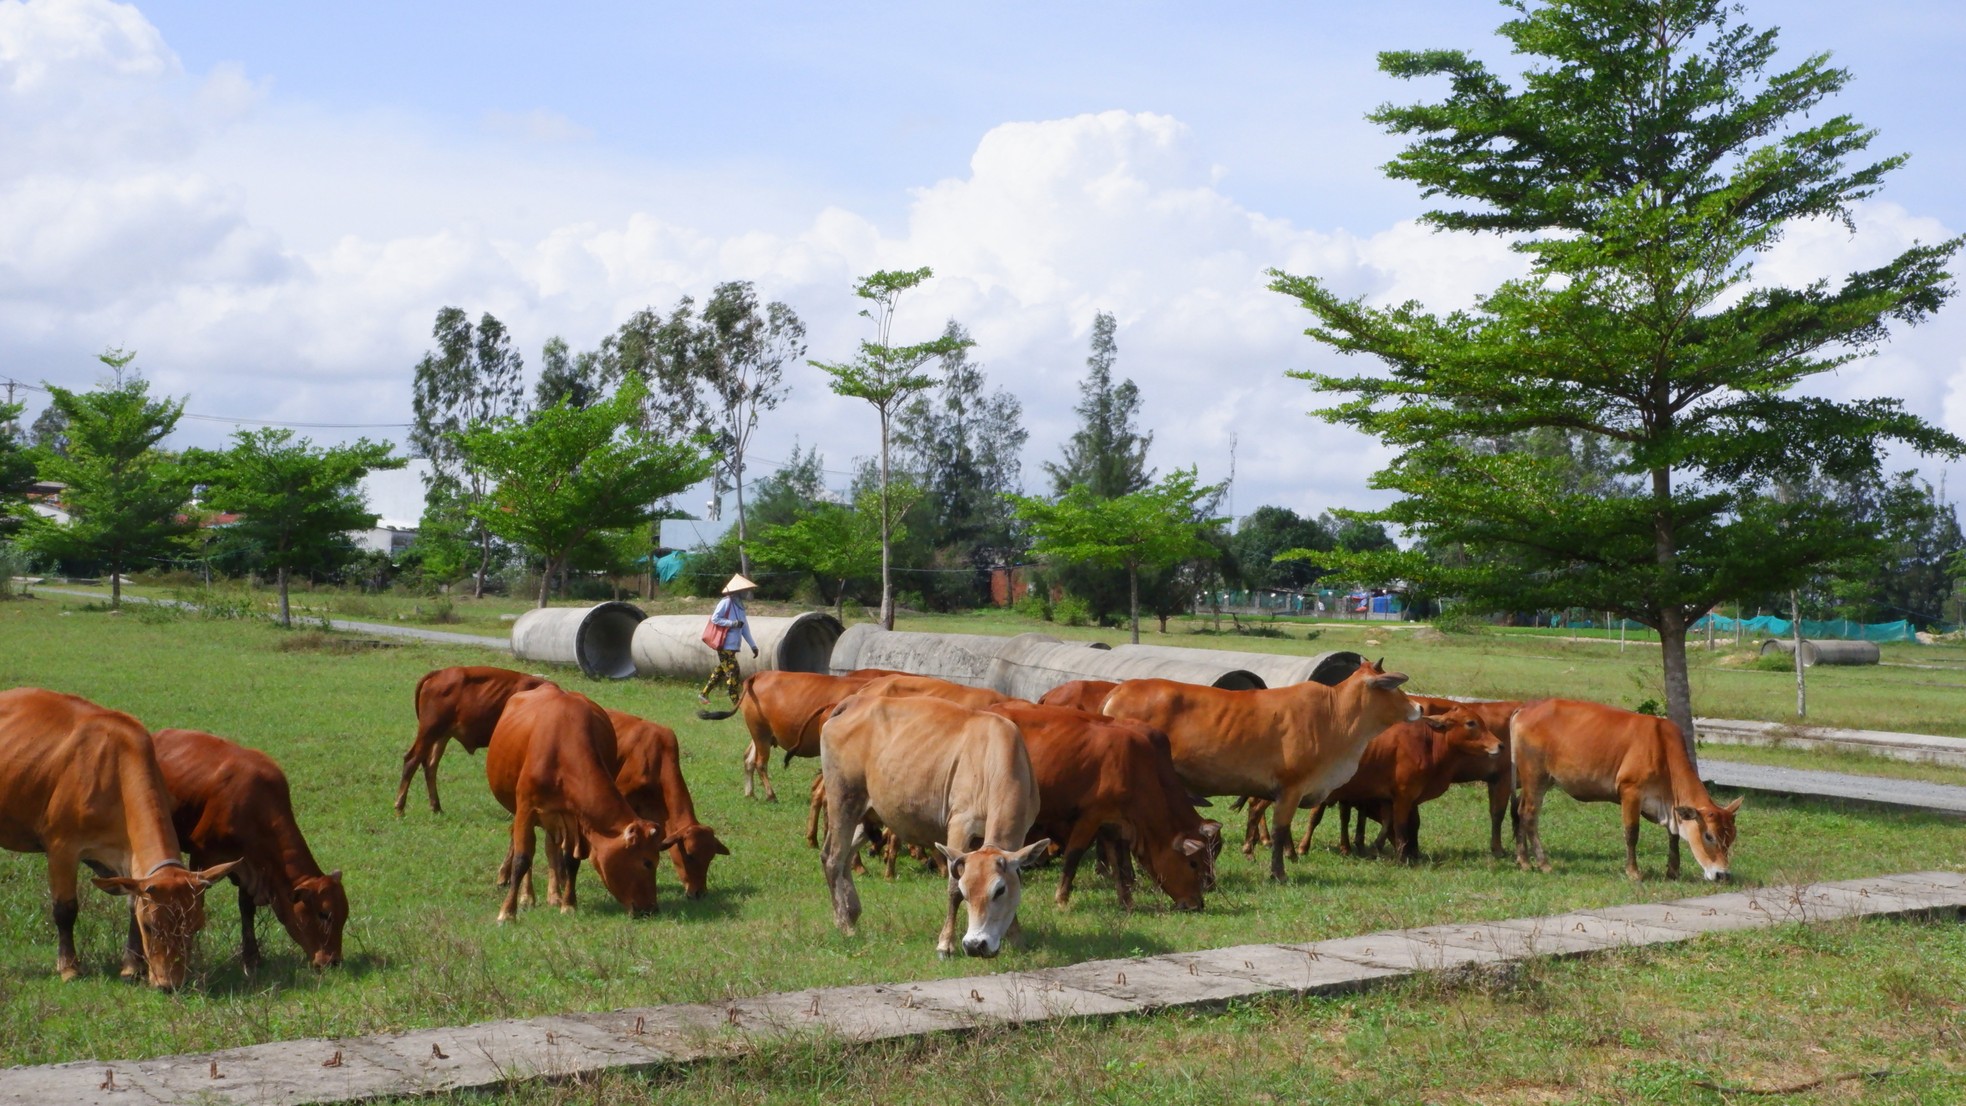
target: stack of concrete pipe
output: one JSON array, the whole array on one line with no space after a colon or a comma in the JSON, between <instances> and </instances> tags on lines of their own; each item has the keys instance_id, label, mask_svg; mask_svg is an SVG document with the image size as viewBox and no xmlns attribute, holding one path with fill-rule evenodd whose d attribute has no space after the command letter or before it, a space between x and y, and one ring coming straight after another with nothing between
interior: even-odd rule
<instances>
[{"instance_id":1,"label":"stack of concrete pipe","mask_svg":"<svg viewBox=\"0 0 1966 1106\"><path fill-rule=\"evenodd\" d=\"M1056 637L1034 633L1008 637L966 634L887 631L872 623L861 623L847 629L833 649L829 671L836 676L863 669L885 669L928 676L974 687L992 687L990 673L999 653L1013 643L1031 640L1058 644Z\"/></svg>"},{"instance_id":2,"label":"stack of concrete pipe","mask_svg":"<svg viewBox=\"0 0 1966 1106\"><path fill-rule=\"evenodd\" d=\"M1881 650L1877 643L1866 641L1804 639L1801 643L1802 664L1806 667L1822 664L1829 665L1868 665L1881 663ZM1763 643L1760 650L1761 655L1780 653L1794 657L1797 643L1790 639L1771 639Z\"/></svg>"},{"instance_id":3,"label":"stack of concrete pipe","mask_svg":"<svg viewBox=\"0 0 1966 1106\"><path fill-rule=\"evenodd\" d=\"M753 659L748 648L740 645L737 650L740 675L747 676L765 670L825 673L842 633L841 623L829 613L809 612L792 617L751 616L747 621L759 648L759 657ZM706 678L716 663L715 651L700 640L708 617L695 615L649 617L636 627L632 643L632 665L637 675Z\"/></svg>"},{"instance_id":4,"label":"stack of concrete pipe","mask_svg":"<svg viewBox=\"0 0 1966 1106\"><path fill-rule=\"evenodd\" d=\"M1361 654L1349 651L1330 651L1307 657L1301 656L1156 645L1120 645L1113 651L1118 654L1142 654L1206 665L1229 664L1255 674L1270 689L1305 682L1334 685L1346 679L1364 660Z\"/></svg>"},{"instance_id":5,"label":"stack of concrete pipe","mask_svg":"<svg viewBox=\"0 0 1966 1106\"><path fill-rule=\"evenodd\" d=\"M1069 681L1083 679L1118 681L1148 678L1159 678L1236 690L1251 690L1266 687L1262 678L1236 664L1233 658L1216 654L1197 660L1153 654L1126 646L1115 648L1089 647L1084 643L1066 643L1038 634L1027 634L1006 640L990 666L986 686L1011 697L1035 701L1054 688Z\"/></svg>"},{"instance_id":6,"label":"stack of concrete pipe","mask_svg":"<svg viewBox=\"0 0 1966 1106\"><path fill-rule=\"evenodd\" d=\"M637 673L631 653L631 641L646 616L639 608L625 602L607 602L588 608L539 608L519 616L512 629L512 651L517 659L576 665L591 678L624 679Z\"/></svg>"}]
</instances>

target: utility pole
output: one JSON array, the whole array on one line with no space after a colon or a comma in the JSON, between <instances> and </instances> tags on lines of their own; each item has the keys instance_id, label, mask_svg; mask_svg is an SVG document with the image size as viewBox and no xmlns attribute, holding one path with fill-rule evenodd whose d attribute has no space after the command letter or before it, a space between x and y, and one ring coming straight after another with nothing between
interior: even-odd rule
<instances>
[{"instance_id":1,"label":"utility pole","mask_svg":"<svg viewBox=\"0 0 1966 1106\"><path fill-rule=\"evenodd\" d=\"M1806 718L1806 692L1804 670L1803 640L1797 591L1791 590L1791 618L1797 693L1797 718Z\"/></svg>"}]
</instances>

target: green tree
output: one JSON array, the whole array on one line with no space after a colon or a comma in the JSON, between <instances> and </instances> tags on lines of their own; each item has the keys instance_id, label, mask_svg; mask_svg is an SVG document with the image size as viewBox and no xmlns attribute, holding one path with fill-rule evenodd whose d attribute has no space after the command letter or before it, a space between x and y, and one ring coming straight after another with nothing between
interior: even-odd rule
<instances>
[{"instance_id":1,"label":"green tree","mask_svg":"<svg viewBox=\"0 0 1966 1106\"><path fill-rule=\"evenodd\" d=\"M24 442L17 419L24 410L24 404L0 404L0 539L7 538L18 528L21 514L25 509L25 496L28 488L36 479L37 467Z\"/></svg>"},{"instance_id":2,"label":"green tree","mask_svg":"<svg viewBox=\"0 0 1966 1106\"><path fill-rule=\"evenodd\" d=\"M916 512L925 516L928 544L936 549L955 548L968 560L1004 556L1013 542L1009 506L1002 492L1022 493L1021 452L1028 435L1022 424L1022 408L1016 397L1001 389L989 390L983 367L968 358L971 339L959 322L949 320L942 337L957 347L941 358L941 382L932 395L917 396L896 417L894 438L899 467L912 472L925 494Z\"/></svg>"},{"instance_id":3,"label":"green tree","mask_svg":"<svg viewBox=\"0 0 1966 1106\"><path fill-rule=\"evenodd\" d=\"M1033 553L1071 563L1093 563L1125 570L1129 583L1132 643L1139 643L1139 581L1141 572L1208 555L1215 549L1198 531L1203 527L1214 528L1227 520L1200 518L1199 504L1219 491L1215 486L1198 486L1196 469L1176 470L1158 483L1120 497L1102 497L1086 485L1076 485L1056 500L1011 495L1016 515L1034 536Z\"/></svg>"},{"instance_id":4,"label":"green tree","mask_svg":"<svg viewBox=\"0 0 1966 1106\"><path fill-rule=\"evenodd\" d=\"M771 526L786 525L796 521L826 499L824 460L815 447L800 448L795 439L788 460L775 471L756 482L750 510L752 521L762 530Z\"/></svg>"},{"instance_id":5,"label":"green tree","mask_svg":"<svg viewBox=\"0 0 1966 1106\"><path fill-rule=\"evenodd\" d=\"M57 456L65 455L67 451L68 422L59 406L50 402L38 415L29 429L28 440L33 448Z\"/></svg>"},{"instance_id":6,"label":"green tree","mask_svg":"<svg viewBox=\"0 0 1966 1106\"><path fill-rule=\"evenodd\" d=\"M529 423L509 415L455 434L457 448L467 468L485 481L491 492L474 510L478 519L491 533L537 552L545 562L537 605L546 606L552 577L572 551L596 531L645 526L658 515L658 501L708 476L712 462L693 441L665 439L641 425L646 393L641 380L631 377L607 401L579 410L564 403L537 413Z\"/></svg>"},{"instance_id":7,"label":"green tree","mask_svg":"<svg viewBox=\"0 0 1966 1106\"><path fill-rule=\"evenodd\" d=\"M413 421L409 437L412 455L429 460L430 473L426 480L426 511L419 529L429 532L433 548L439 535L462 533L476 552L473 597L482 597L493 554L493 532L482 524L480 508L489 490L483 480L465 467L456 444L459 431L521 412L524 403L523 362L503 324L487 312L474 327L464 310L448 306L438 311L431 334L438 348L427 352L415 368L413 384ZM437 562L462 562L461 550L432 551Z\"/></svg>"},{"instance_id":8,"label":"green tree","mask_svg":"<svg viewBox=\"0 0 1966 1106\"><path fill-rule=\"evenodd\" d=\"M169 551L190 527L183 512L192 486L192 475L176 456L159 448L181 418L183 401L150 399L148 382L130 366L135 354L113 348L98 357L113 373L107 385L82 394L48 384L51 401L66 421L67 453L41 453L40 468L44 477L65 484L61 499L71 518L64 526L36 526L29 535L36 551L66 560L88 560L103 563L112 577L112 607L120 607L121 575L135 565Z\"/></svg>"},{"instance_id":9,"label":"green tree","mask_svg":"<svg viewBox=\"0 0 1966 1106\"><path fill-rule=\"evenodd\" d=\"M1399 78L1447 77L1444 102L1380 108L1371 119L1411 141L1386 169L1444 204L1422 216L1436 230L1505 234L1529 262L1529 273L1480 298L1474 308L1436 316L1417 303L1381 308L1341 297L1316 279L1273 272L1273 289L1297 298L1316 320L1306 333L1341 352L1373 354L1391 369L1387 376L1299 374L1321 392L1346 397L1320 415L1379 437L1399 453L1372 481L1401 497L1378 517L1434 544L1512 550L1514 571L1433 572L1435 589L1508 610L1580 605L1636 619L1660 632L1668 712L1692 749L1692 709L1685 648L1688 627L1724 597L1797 586L1820 564L1850 554L1863 540L1811 500L1775 501L1760 490L1815 461L1833 477L1874 467L1885 440L1956 456L1966 445L1886 399L1845 403L1790 394L1795 385L1873 351L1894 323L1922 322L1952 295L1948 264L1961 240L1916 245L1877 268L1797 288L1777 285L1755 263L1792 223L1823 218L1852 223L1852 205L1874 194L1901 156L1850 168L1875 135L1847 117L1817 111L1849 78L1820 54L1774 73L1775 34L1746 27L1725 0L1521 0L1499 32L1529 64L1517 88L1461 50L1382 53L1380 69ZM1495 438L1552 427L1617 444L1633 495L1572 492L1570 467L1531 452L1493 450ZM1431 569L1424 559L1380 552L1334 558L1358 575L1419 577Z\"/></svg>"},{"instance_id":10,"label":"green tree","mask_svg":"<svg viewBox=\"0 0 1966 1106\"><path fill-rule=\"evenodd\" d=\"M1152 483L1154 474L1145 461L1153 436L1136 430L1141 395L1131 379L1113 384L1113 368L1117 358L1116 319L1107 311L1095 314L1086 378L1081 384L1081 400L1075 409L1082 423L1064 447L1061 462L1043 465L1058 495L1079 484L1088 486L1094 494L1108 499L1140 490Z\"/></svg>"},{"instance_id":11,"label":"green tree","mask_svg":"<svg viewBox=\"0 0 1966 1106\"><path fill-rule=\"evenodd\" d=\"M185 459L206 485L204 501L208 508L240 515L234 533L260 546L264 563L276 569L281 625L291 626L289 587L292 569L344 559L353 549L346 532L373 527L377 516L368 507L359 483L369 472L402 468L408 460L392 456L393 444L361 440L349 445L320 448L284 429L264 428L236 431L231 449L223 452L194 452Z\"/></svg>"},{"instance_id":12,"label":"green tree","mask_svg":"<svg viewBox=\"0 0 1966 1106\"><path fill-rule=\"evenodd\" d=\"M786 571L810 572L823 588L832 587L837 617L844 619L844 600L850 580L870 578L881 569L882 538L878 490L861 496L851 508L836 503L820 503L796 521L762 529L757 539L758 561ZM889 540L904 540L906 527L897 525L889 531Z\"/></svg>"},{"instance_id":13,"label":"green tree","mask_svg":"<svg viewBox=\"0 0 1966 1106\"><path fill-rule=\"evenodd\" d=\"M574 408L585 408L605 398L608 383L603 377L600 353L596 352L573 353L564 338L556 336L544 343L541 356L541 375L535 386L533 405L537 409L551 408L563 401Z\"/></svg>"},{"instance_id":14,"label":"green tree","mask_svg":"<svg viewBox=\"0 0 1966 1106\"><path fill-rule=\"evenodd\" d=\"M934 384L936 379L923 369L931 360L949 355L961 347L961 342L946 335L927 342L897 346L891 340L897 303L902 293L920 285L934 274L929 267L908 271L878 271L856 282L855 295L871 304L859 313L874 322L875 338L861 341L853 360L841 362L809 362L831 376L831 389L838 394L863 399L876 409L880 424L880 526L882 538L880 623L885 630L893 627L892 551L893 531L899 517L891 495L890 451L892 423L895 413L913 397Z\"/></svg>"},{"instance_id":15,"label":"green tree","mask_svg":"<svg viewBox=\"0 0 1966 1106\"><path fill-rule=\"evenodd\" d=\"M749 574L744 489L745 456L761 412L774 409L784 397L783 365L805 355L805 327L794 311L780 301L761 306L751 282L733 281L718 285L704 305L694 359L695 375L708 395L707 412L719 457L719 472L736 494L739 571Z\"/></svg>"},{"instance_id":16,"label":"green tree","mask_svg":"<svg viewBox=\"0 0 1966 1106\"><path fill-rule=\"evenodd\" d=\"M1250 588L1299 590L1313 585L1320 573L1307 559L1276 560L1279 554L1297 550L1328 552L1337 547L1336 536L1318 519L1307 519L1286 507L1264 505L1243 518L1230 541L1245 584Z\"/></svg>"}]
</instances>

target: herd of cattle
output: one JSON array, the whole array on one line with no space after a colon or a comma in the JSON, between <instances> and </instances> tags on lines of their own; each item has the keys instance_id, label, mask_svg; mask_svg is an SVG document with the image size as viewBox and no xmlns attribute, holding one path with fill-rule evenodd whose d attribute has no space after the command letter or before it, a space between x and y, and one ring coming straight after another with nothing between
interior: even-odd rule
<instances>
[{"instance_id":1,"label":"herd of cattle","mask_svg":"<svg viewBox=\"0 0 1966 1106\"><path fill-rule=\"evenodd\" d=\"M926 859L948 874L947 912L937 951L953 954L958 907L967 911L964 953L991 957L1016 934L1022 870L1061 854L1057 902L1067 902L1081 861L1095 848L1130 906L1136 859L1179 910L1201 910L1223 842L1220 825L1196 813L1214 795L1249 803L1244 853L1269 843L1271 878L1285 879L1284 857L1310 845L1290 834L1296 809L1309 804L1313 830L1328 803L1340 805L1340 852L1364 850L1368 818L1402 860L1418 856L1419 807L1460 782L1487 788L1492 852L1502 857L1501 820L1513 811L1517 862L1548 870L1537 818L1552 785L1580 800L1621 803L1628 875L1638 879L1636 843L1644 819L1668 828L1670 876L1677 876L1682 838L1709 879L1726 879L1739 801L1719 806L1708 796L1670 722L1578 700L1466 703L1405 693L1406 676L1366 662L1342 682L1240 692L1157 679L1067 682L1034 703L922 676L871 669L840 676L765 671L747 680L739 708L750 735L744 793L777 799L769 774L771 756L819 758L806 838L827 824L822 861L839 928L851 934L861 911L853 880L863 839L881 841L890 878L900 850L935 849ZM62 977L76 977L77 865L91 866L96 887L132 900L123 972L169 989L183 983L207 888L225 877L237 884L245 968L258 966L255 909L269 907L317 970L339 963L348 903L339 871L322 872L296 825L285 775L265 754L198 731L148 729L129 716L59 692L25 688L0 693L0 847L46 854ZM486 666L432 671L416 687L417 736L404 757L395 806L399 816L420 767L433 813L440 810L435 771L450 739L485 755L492 794L513 816L499 921L532 902L535 839L545 838L549 903L571 911L582 860L631 914L656 909L656 862L667 851L690 898L702 895L712 859L731 852L695 815L671 728L600 706L541 677Z\"/></svg>"}]
</instances>

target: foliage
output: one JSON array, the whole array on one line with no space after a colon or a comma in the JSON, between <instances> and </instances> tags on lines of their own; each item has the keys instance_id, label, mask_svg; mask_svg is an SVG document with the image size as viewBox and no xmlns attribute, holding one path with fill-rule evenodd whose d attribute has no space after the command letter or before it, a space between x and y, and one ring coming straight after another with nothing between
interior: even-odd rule
<instances>
[{"instance_id":1,"label":"foliage","mask_svg":"<svg viewBox=\"0 0 1966 1106\"><path fill-rule=\"evenodd\" d=\"M983 367L969 359L970 336L958 322L950 320L942 337L956 347L941 358L941 382L933 394L917 397L897 414L894 437L899 467L913 474L925 493L916 511L926 543L936 549L956 552L974 564L1008 563L1014 553L1013 520L1002 492L1022 492L1021 452L1029 434L1022 425L1022 408L1016 397L1001 388L989 392Z\"/></svg>"},{"instance_id":2,"label":"foliage","mask_svg":"<svg viewBox=\"0 0 1966 1106\"><path fill-rule=\"evenodd\" d=\"M1253 589L1299 590L1313 585L1321 572L1306 559L1277 560L1278 554L1294 550L1328 552L1337 547L1335 537L1319 520L1303 518L1288 508L1264 505L1241 520L1229 544L1240 564L1243 586Z\"/></svg>"},{"instance_id":3,"label":"foliage","mask_svg":"<svg viewBox=\"0 0 1966 1106\"><path fill-rule=\"evenodd\" d=\"M1220 491L1214 486L1198 486L1196 469L1176 470L1156 485L1113 498L1103 498L1086 485L1076 485L1055 501L1010 495L1017 517L1034 535L1033 553L1069 563L1088 563L1124 569L1132 587L1131 616L1132 640L1138 642L1139 598L1138 587L1140 572L1214 554L1214 548L1202 534L1226 520L1201 518L1198 505Z\"/></svg>"},{"instance_id":4,"label":"foliage","mask_svg":"<svg viewBox=\"0 0 1966 1106\"><path fill-rule=\"evenodd\" d=\"M1016 600L1012 606L1017 614L1035 621L1052 621L1054 616L1053 605L1042 595L1032 590Z\"/></svg>"},{"instance_id":5,"label":"foliage","mask_svg":"<svg viewBox=\"0 0 1966 1106\"><path fill-rule=\"evenodd\" d=\"M112 576L112 606L120 606L122 574L172 549L189 528L182 514L192 486L192 475L176 457L158 448L180 419L183 401L151 400L146 379L128 368L135 354L110 349L98 358L113 371L112 381L94 391L78 393L50 385L51 401L67 421L67 455L41 453L39 463L43 477L66 484L61 499L71 518L66 525L35 525L26 534L32 550L62 560L101 563Z\"/></svg>"},{"instance_id":6,"label":"foliage","mask_svg":"<svg viewBox=\"0 0 1966 1106\"><path fill-rule=\"evenodd\" d=\"M25 512L25 493L36 479L36 464L22 437L17 419L25 405L0 403L0 539L18 530L20 515Z\"/></svg>"},{"instance_id":7,"label":"foliage","mask_svg":"<svg viewBox=\"0 0 1966 1106\"><path fill-rule=\"evenodd\" d=\"M563 404L537 413L529 424L509 416L455 435L457 447L468 467L493 489L475 513L488 531L533 550L546 560L538 604L545 606L550 577L579 544L595 531L633 527L655 518L657 501L706 477L711 463L693 442L666 440L643 428L639 419L646 392L640 381L631 378L609 400L581 410Z\"/></svg>"},{"instance_id":8,"label":"foliage","mask_svg":"<svg viewBox=\"0 0 1966 1106\"><path fill-rule=\"evenodd\" d=\"M759 562L780 569L811 574L823 589L832 591L836 608L842 607L849 580L876 577L881 567L882 540L878 491L862 493L851 508L835 503L820 503L798 521L761 531L756 541ZM905 540L905 527L896 527L889 535L893 541Z\"/></svg>"},{"instance_id":9,"label":"foliage","mask_svg":"<svg viewBox=\"0 0 1966 1106\"><path fill-rule=\"evenodd\" d=\"M1076 485L1087 485L1097 497L1111 498L1141 490L1151 483L1154 475L1145 462L1153 434L1141 434L1135 426L1140 404L1139 388L1129 379L1113 384L1113 367L1117 357L1115 316L1103 311L1095 314L1086 377L1081 384L1081 399L1075 409L1082 423L1064 447L1060 462L1044 464L1056 494L1062 495Z\"/></svg>"},{"instance_id":10,"label":"foliage","mask_svg":"<svg viewBox=\"0 0 1966 1106\"><path fill-rule=\"evenodd\" d=\"M57 404L50 402L37 416L28 432L28 442L34 449L58 456L66 456L68 441L68 419Z\"/></svg>"},{"instance_id":11,"label":"foliage","mask_svg":"<svg viewBox=\"0 0 1966 1106\"><path fill-rule=\"evenodd\" d=\"M1068 594L1051 605L1050 619L1061 625L1072 627L1083 627L1091 624L1093 620L1093 613L1085 600Z\"/></svg>"},{"instance_id":12,"label":"foliage","mask_svg":"<svg viewBox=\"0 0 1966 1106\"><path fill-rule=\"evenodd\" d=\"M429 460L430 473L426 480L426 509L419 531L429 531L431 546L460 537L475 549L474 594L482 595L493 558L492 533L482 522L482 508L489 490L482 476L467 467L456 443L461 431L518 414L524 407L523 362L502 323L487 312L474 328L464 310L447 306L438 311L431 334L438 348L426 353L415 368L413 384L413 421L409 437L412 455ZM462 547L432 551L431 564L465 560Z\"/></svg>"},{"instance_id":13,"label":"foliage","mask_svg":"<svg viewBox=\"0 0 1966 1106\"><path fill-rule=\"evenodd\" d=\"M291 625L287 579L293 569L317 565L335 567L355 554L345 532L373 527L377 516L369 509L358 484L369 472L402 468L407 459L392 457L393 445L361 439L351 445L317 448L307 439L295 440L291 429L262 428L235 432L232 448L223 453L195 453L187 458L206 486L205 503L209 508L241 516L233 525L239 535L260 545L264 563L278 572L281 624Z\"/></svg>"},{"instance_id":14,"label":"foliage","mask_svg":"<svg viewBox=\"0 0 1966 1106\"><path fill-rule=\"evenodd\" d=\"M760 528L788 524L803 516L816 505L828 501L824 475L824 460L815 447L800 448L795 440L790 451L789 460L780 468L755 482L748 517Z\"/></svg>"},{"instance_id":15,"label":"foliage","mask_svg":"<svg viewBox=\"0 0 1966 1106\"><path fill-rule=\"evenodd\" d=\"M891 337L899 296L933 276L932 269L925 267L909 271L878 271L856 282L855 295L871 304L859 313L874 322L875 338L862 340L854 357L847 362L809 362L832 377L830 385L835 394L863 399L875 408L880 421L880 473L881 575L882 600L879 621L887 630L893 627L892 545L893 529L900 516L890 492L890 445L893 416L913 397L936 382L923 368L932 360L946 357L963 348L967 341L946 334L933 340L909 345L894 345Z\"/></svg>"},{"instance_id":16,"label":"foliage","mask_svg":"<svg viewBox=\"0 0 1966 1106\"><path fill-rule=\"evenodd\" d=\"M564 338L556 336L549 339L542 348L540 377L535 386L533 403L534 409L546 409L562 403L577 409L583 409L601 401L607 393L607 381L603 379L600 355L596 352L573 354Z\"/></svg>"},{"instance_id":17,"label":"foliage","mask_svg":"<svg viewBox=\"0 0 1966 1106\"><path fill-rule=\"evenodd\" d=\"M15 577L28 575L32 569L33 559L28 551L11 542L0 540L0 600L16 598L17 585L13 582ZM29 593L24 585L19 585L19 597L25 597Z\"/></svg>"},{"instance_id":18,"label":"foliage","mask_svg":"<svg viewBox=\"0 0 1966 1106\"><path fill-rule=\"evenodd\" d=\"M705 304L693 349L694 374L706 393L709 422L713 430L720 485L725 483L736 492L740 571L750 568L745 546L748 535L744 498L744 459L761 412L775 409L784 396L783 366L805 354L805 326L794 311L781 301L762 306L750 281L733 281L719 284Z\"/></svg>"},{"instance_id":19,"label":"foliage","mask_svg":"<svg viewBox=\"0 0 1966 1106\"><path fill-rule=\"evenodd\" d=\"M1433 628L1442 633L1460 635L1475 635L1491 632L1492 626L1488 618L1465 605L1458 605L1445 611L1430 621Z\"/></svg>"},{"instance_id":20,"label":"foliage","mask_svg":"<svg viewBox=\"0 0 1966 1106\"><path fill-rule=\"evenodd\" d=\"M1776 36L1736 22L1724 0L1556 0L1518 11L1499 31L1529 67L1519 89L1461 50L1383 53L1381 70L1402 78L1447 77L1444 102L1379 108L1371 119L1410 141L1386 170L1444 204L1422 216L1436 230L1511 234L1530 271L1479 299L1475 308L1436 316L1415 303L1380 308L1340 296L1317 279L1274 273L1273 289L1297 298L1316 319L1307 334L1341 352L1372 354L1391 368L1387 375L1299 374L1321 392L1346 397L1320 415L1382 438L1398 455L1373 483L1402 497L1377 516L1436 546L1462 544L1472 555L1467 569L1445 570L1411 554L1326 555L1320 562L1359 577L1406 577L1507 610L1579 605L1619 612L1659 629L1670 717L1692 733L1685 629L1723 597L1797 586L1819 565L1861 551L1869 537L1808 500L1770 498L1768 488L1814 462L1833 477L1874 468L1885 440L1955 456L1966 444L1884 399L1845 403L1786 394L1797 384L1874 350L1892 324L1923 321L1952 295L1947 265L1961 240L1916 245L1877 268L1794 289L1774 283L1754 263L1792 224L1829 218L1846 222L1902 157L1849 168L1874 135L1845 116L1814 117L1849 78L1820 55L1770 74ZM1496 446L1513 436L1555 428L1603 453L1630 494L1579 489L1575 458Z\"/></svg>"},{"instance_id":21,"label":"foliage","mask_svg":"<svg viewBox=\"0 0 1966 1106\"><path fill-rule=\"evenodd\" d=\"M1966 546L1954 506L1940 498L1931 485L1908 470L1886 481L1871 474L1817 492L1828 496L1850 524L1876 533L1877 546L1827 567L1819 594L1804 598L1805 607L1866 622L1909 620L1926 625L1940 622L1953 589L1956 563ZM1778 605L1773 595L1751 599L1767 606Z\"/></svg>"}]
</instances>

